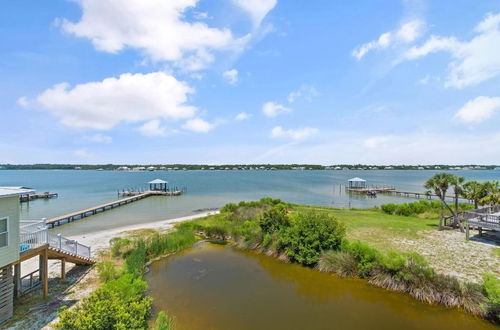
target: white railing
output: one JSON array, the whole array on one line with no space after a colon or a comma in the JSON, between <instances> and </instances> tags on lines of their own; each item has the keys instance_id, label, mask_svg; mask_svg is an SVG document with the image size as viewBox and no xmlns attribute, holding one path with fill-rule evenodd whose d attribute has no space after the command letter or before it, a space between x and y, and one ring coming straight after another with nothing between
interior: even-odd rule
<instances>
[{"instance_id":1,"label":"white railing","mask_svg":"<svg viewBox=\"0 0 500 330\"><path fill-rule=\"evenodd\" d=\"M47 244L52 248L71 254L86 258L91 258L91 247L79 243L75 240L71 240L64 237L59 234L56 234L49 232L48 227L43 220L41 221L22 221L20 228L20 251L23 252Z\"/></svg>"}]
</instances>

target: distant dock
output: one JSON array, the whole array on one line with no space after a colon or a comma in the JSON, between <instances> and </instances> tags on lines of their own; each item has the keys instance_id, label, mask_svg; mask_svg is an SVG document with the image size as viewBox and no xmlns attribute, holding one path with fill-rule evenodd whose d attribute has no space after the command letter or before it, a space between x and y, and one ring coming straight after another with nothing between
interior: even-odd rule
<instances>
[{"instance_id":1,"label":"distant dock","mask_svg":"<svg viewBox=\"0 0 500 330\"><path fill-rule=\"evenodd\" d=\"M53 198L58 197L58 193L44 192L42 193L40 193L28 194L20 196L20 202L27 202L38 199L49 199Z\"/></svg>"}]
</instances>

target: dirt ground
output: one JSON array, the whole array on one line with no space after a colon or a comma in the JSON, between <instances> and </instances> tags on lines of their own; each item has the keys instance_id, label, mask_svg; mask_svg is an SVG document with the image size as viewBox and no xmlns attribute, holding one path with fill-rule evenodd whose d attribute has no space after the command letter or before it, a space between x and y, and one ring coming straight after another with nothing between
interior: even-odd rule
<instances>
[{"instance_id":1,"label":"dirt ground","mask_svg":"<svg viewBox=\"0 0 500 330\"><path fill-rule=\"evenodd\" d=\"M491 233L479 237L478 232L471 230L471 240L465 241L465 234L457 230L427 230L418 232L417 237L411 238L407 238L399 236L394 236L385 231L373 229L357 231L353 236L353 238L368 242L378 248L385 250L392 249L407 252L417 252L425 257L428 262L436 271L440 273L454 276L463 281L481 282L483 273L493 273L500 277L500 237Z\"/></svg>"}]
</instances>

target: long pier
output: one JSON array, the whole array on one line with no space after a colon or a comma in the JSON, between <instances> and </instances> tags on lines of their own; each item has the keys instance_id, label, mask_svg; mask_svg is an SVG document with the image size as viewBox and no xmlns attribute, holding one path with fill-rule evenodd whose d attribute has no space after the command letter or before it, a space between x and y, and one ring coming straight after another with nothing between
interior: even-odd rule
<instances>
[{"instance_id":1,"label":"long pier","mask_svg":"<svg viewBox=\"0 0 500 330\"><path fill-rule=\"evenodd\" d=\"M430 199L433 197L440 197L435 194L423 192L419 192L401 191L394 189L396 188L382 187L374 187L370 188L368 187L366 188L346 188L348 191L353 192L369 194L374 192L375 193L383 193L392 194L400 196L409 197L419 198L424 197ZM445 196L445 198L454 199L456 196ZM459 199L464 199L466 198L459 197Z\"/></svg>"},{"instance_id":2,"label":"long pier","mask_svg":"<svg viewBox=\"0 0 500 330\"><path fill-rule=\"evenodd\" d=\"M180 195L180 193L174 192L158 191L154 191L150 190L136 195L114 201L71 213L46 220L46 224L53 228L62 224L71 222L90 216L124 205L152 196L167 196Z\"/></svg>"}]
</instances>

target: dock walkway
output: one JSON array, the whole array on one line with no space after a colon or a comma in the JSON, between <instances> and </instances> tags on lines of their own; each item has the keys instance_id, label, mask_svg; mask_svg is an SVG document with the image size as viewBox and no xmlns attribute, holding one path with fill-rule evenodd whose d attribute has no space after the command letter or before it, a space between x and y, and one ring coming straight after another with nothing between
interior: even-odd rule
<instances>
[{"instance_id":1,"label":"dock walkway","mask_svg":"<svg viewBox=\"0 0 500 330\"><path fill-rule=\"evenodd\" d=\"M52 228L60 225L64 223L68 223L77 220L118 207L124 205L146 198L152 196L169 196L180 195L181 193L174 192L156 191L145 191L145 192L135 195L114 201L99 205L93 207L78 211L56 217L46 220L46 224Z\"/></svg>"}]
</instances>

